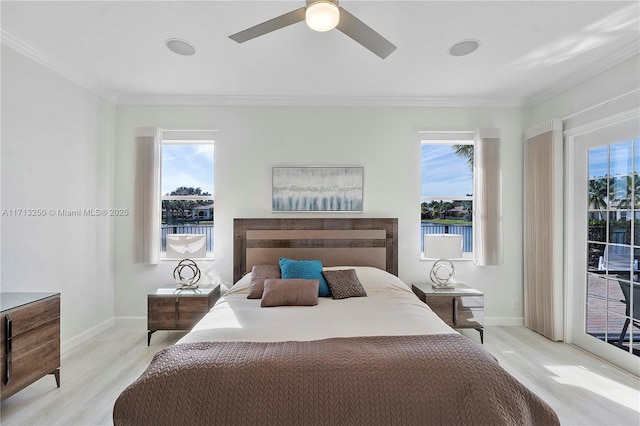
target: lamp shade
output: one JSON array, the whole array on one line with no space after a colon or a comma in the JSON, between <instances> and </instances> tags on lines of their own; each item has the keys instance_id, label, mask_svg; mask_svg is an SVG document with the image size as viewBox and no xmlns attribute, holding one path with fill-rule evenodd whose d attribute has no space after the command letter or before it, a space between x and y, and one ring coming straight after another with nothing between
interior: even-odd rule
<instances>
[{"instance_id":1,"label":"lamp shade","mask_svg":"<svg viewBox=\"0 0 640 426\"><path fill-rule=\"evenodd\" d=\"M166 252L167 258L183 259L190 258L202 258L206 257L206 234L168 234L166 237Z\"/></svg>"},{"instance_id":2,"label":"lamp shade","mask_svg":"<svg viewBox=\"0 0 640 426\"><path fill-rule=\"evenodd\" d=\"M306 22L309 27L314 30L320 32L328 31L336 27L339 21L340 14L339 9L333 2L326 0L319 0L306 7L305 18Z\"/></svg>"},{"instance_id":3,"label":"lamp shade","mask_svg":"<svg viewBox=\"0 0 640 426\"><path fill-rule=\"evenodd\" d=\"M426 258L445 259L450 259L461 258L463 253L462 249L463 247L463 242L462 235L458 234L424 234L424 255Z\"/></svg>"}]
</instances>

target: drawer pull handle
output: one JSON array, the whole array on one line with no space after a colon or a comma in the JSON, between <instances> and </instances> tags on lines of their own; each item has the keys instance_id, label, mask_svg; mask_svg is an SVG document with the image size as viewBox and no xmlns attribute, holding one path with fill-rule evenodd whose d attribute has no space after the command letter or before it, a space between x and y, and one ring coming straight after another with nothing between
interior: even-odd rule
<instances>
[{"instance_id":1,"label":"drawer pull handle","mask_svg":"<svg viewBox=\"0 0 640 426\"><path fill-rule=\"evenodd\" d=\"M5 344L6 353L5 366L5 379L4 384L7 385L11 382L12 358L12 318L8 313L5 317L5 337L6 335Z\"/></svg>"},{"instance_id":2,"label":"drawer pull handle","mask_svg":"<svg viewBox=\"0 0 640 426\"><path fill-rule=\"evenodd\" d=\"M180 326L179 319L179 299L180 298L176 297L175 302L175 321L176 327L178 327Z\"/></svg>"},{"instance_id":3,"label":"drawer pull handle","mask_svg":"<svg viewBox=\"0 0 640 426\"><path fill-rule=\"evenodd\" d=\"M458 319L458 299L459 298L455 297L453 299L453 321L454 325L457 325Z\"/></svg>"}]
</instances>

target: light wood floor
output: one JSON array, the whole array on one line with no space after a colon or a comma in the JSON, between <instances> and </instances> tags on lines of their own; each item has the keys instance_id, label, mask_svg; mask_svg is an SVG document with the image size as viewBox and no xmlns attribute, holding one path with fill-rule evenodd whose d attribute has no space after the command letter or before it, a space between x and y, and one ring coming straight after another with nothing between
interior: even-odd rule
<instances>
[{"instance_id":1,"label":"light wood floor","mask_svg":"<svg viewBox=\"0 0 640 426\"><path fill-rule=\"evenodd\" d=\"M522 327L486 327L485 332L485 348L495 356L503 367L552 406L558 414L563 425L640 425L640 379L617 368L570 345L552 342ZM47 376L6 400L0 407L0 421L4 425L112 425L111 415L114 402L121 391L144 371L155 352L177 341L184 334L179 332L158 332L153 335L151 347L146 347L146 330L132 331L130 327L119 325L106 331L90 342L78 346L63 356L61 371L61 389L56 388L53 376ZM464 333L479 343L478 333L470 330Z\"/></svg>"}]
</instances>

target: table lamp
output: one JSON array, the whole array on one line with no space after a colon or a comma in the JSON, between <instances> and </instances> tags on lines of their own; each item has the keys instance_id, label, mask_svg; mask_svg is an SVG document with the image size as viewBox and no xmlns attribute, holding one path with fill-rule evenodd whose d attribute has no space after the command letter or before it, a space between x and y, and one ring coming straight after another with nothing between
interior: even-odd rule
<instances>
[{"instance_id":1,"label":"table lamp","mask_svg":"<svg viewBox=\"0 0 640 426\"><path fill-rule=\"evenodd\" d=\"M461 258L463 253L462 248L463 242L461 234L424 234L424 257L438 259L434 264L430 272L430 279L434 288L453 288L455 284L455 269L454 265L449 259Z\"/></svg>"}]
</instances>

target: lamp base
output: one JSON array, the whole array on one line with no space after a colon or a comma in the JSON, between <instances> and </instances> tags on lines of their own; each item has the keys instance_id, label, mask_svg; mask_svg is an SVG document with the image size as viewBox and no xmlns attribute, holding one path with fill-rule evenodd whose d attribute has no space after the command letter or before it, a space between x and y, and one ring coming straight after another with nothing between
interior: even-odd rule
<instances>
[{"instance_id":1,"label":"lamp base","mask_svg":"<svg viewBox=\"0 0 640 426\"><path fill-rule=\"evenodd\" d=\"M178 283L177 287L177 290L196 290L200 287L196 284L192 284Z\"/></svg>"},{"instance_id":2,"label":"lamp base","mask_svg":"<svg viewBox=\"0 0 640 426\"><path fill-rule=\"evenodd\" d=\"M190 259L183 259L174 270L173 276L177 284L177 288L180 290L185 290L187 289L194 290L198 288L197 282L200 280L201 272L196 263Z\"/></svg>"},{"instance_id":3,"label":"lamp base","mask_svg":"<svg viewBox=\"0 0 640 426\"><path fill-rule=\"evenodd\" d=\"M432 288L437 290L438 289L444 289L442 290L449 289L454 289L456 284L455 282L451 282L451 283L442 284L436 283L432 283Z\"/></svg>"},{"instance_id":4,"label":"lamp base","mask_svg":"<svg viewBox=\"0 0 640 426\"><path fill-rule=\"evenodd\" d=\"M435 262L430 272L430 277L432 284L433 288L449 289L454 288L455 284L455 268L453 264L450 260L446 259L440 259Z\"/></svg>"}]
</instances>

